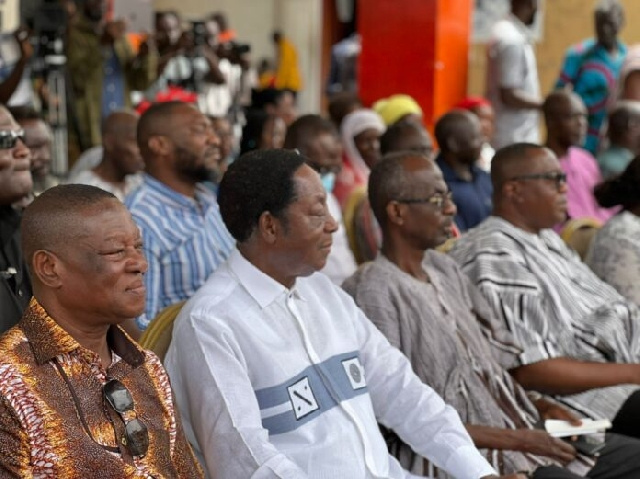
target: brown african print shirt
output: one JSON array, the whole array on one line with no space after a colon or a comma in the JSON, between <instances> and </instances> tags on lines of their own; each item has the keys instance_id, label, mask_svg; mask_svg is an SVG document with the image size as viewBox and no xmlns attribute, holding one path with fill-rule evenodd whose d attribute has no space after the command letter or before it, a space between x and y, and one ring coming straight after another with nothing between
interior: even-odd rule
<instances>
[{"instance_id":1,"label":"brown african print shirt","mask_svg":"<svg viewBox=\"0 0 640 479\"><path fill-rule=\"evenodd\" d=\"M33 298L21 321L0 338L0 477L77 478L202 478L202 473L183 434L182 426L175 410L169 379L160 361L153 353L142 350L118 327L110 328L108 339L116 360L104 370L97 354L82 347L46 313ZM136 415L149 429L149 446L147 454L141 458L133 458L122 444L124 433L124 421L103 399L102 386L109 379L118 379L131 391Z\"/></svg>"}]
</instances>

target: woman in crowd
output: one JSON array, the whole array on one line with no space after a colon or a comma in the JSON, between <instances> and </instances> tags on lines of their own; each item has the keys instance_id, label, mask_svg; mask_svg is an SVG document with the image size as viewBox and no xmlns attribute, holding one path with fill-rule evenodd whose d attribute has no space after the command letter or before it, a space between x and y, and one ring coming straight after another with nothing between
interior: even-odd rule
<instances>
[{"instance_id":1,"label":"woman in crowd","mask_svg":"<svg viewBox=\"0 0 640 479\"><path fill-rule=\"evenodd\" d=\"M370 169L380 158L380 136L385 132L386 127L379 115L370 109L361 109L353 112L344 117L341 128L341 132L343 147L343 166L333 191L343 209L349 197L357 188L366 187Z\"/></svg>"},{"instance_id":2,"label":"woman in crowd","mask_svg":"<svg viewBox=\"0 0 640 479\"><path fill-rule=\"evenodd\" d=\"M597 186L594 192L596 199L601 206L608 208L618 206L622 207L621 212L611 218L597 234L592 242L586 261L598 276L613 286L623 295L640 305L640 235L640 157L636 157L621 175L606 181Z\"/></svg>"}]
</instances>

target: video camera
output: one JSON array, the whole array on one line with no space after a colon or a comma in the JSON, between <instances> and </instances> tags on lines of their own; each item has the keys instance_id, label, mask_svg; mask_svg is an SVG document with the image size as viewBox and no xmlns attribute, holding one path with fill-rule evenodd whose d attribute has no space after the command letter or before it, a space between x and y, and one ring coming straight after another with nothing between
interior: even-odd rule
<instances>
[{"instance_id":1,"label":"video camera","mask_svg":"<svg viewBox=\"0 0 640 479\"><path fill-rule=\"evenodd\" d=\"M64 41L67 24L67 13L63 6L54 1L45 1L37 10L33 19L33 29L34 33L32 39L36 59L38 59L40 63L44 62L45 66L50 66L63 65L66 61L64 54L65 50Z\"/></svg>"}]
</instances>

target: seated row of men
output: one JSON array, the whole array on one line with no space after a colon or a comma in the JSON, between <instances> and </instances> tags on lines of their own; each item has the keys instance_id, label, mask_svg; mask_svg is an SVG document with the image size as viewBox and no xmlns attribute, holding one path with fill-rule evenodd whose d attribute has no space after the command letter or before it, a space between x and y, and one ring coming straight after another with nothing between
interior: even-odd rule
<instances>
[{"instance_id":1,"label":"seated row of men","mask_svg":"<svg viewBox=\"0 0 640 479\"><path fill-rule=\"evenodd\" d=\"M141 314L149 293L142 280L154 259L142 234L125 207L112 195L91 186L67 185L47 190L26 209L22 227L22 245L33 283L34 297L20 323L1 338L0 468L7 477L201 477L188 443L209 477L410 477L448 473L454 477L475 479L522 472L537 478L634 478L640 471L637 409L637 324L640 310L590 273L549 229L566 213L566 179L553 152L537 145L517 144L499 151L493 161L494 216L459 241L449 256L431 250L449 236L456 211L438 165L420 153L406 152L384 158L370 173L368 196L384 238L379 256L344 284L350 296L317 271L325 267L338 224L328 210L326 190L310 159L290 150L265 150L245 155L231 165L219 186L219 215L237 245L179 313L165 363L172 386L156 355L142 350L116 326ZM156 200L162 220L178 225L171 212L210 208L197 183L206 161L214 161L209 130L194 107L167 105L177 116L174 122L161 122L151 113L138 126L143 155L147 148L156 158L141 207ZM581 417L610 418L614 427L598 460L577 453L573 446L534 428L542 418L577 420ZM194 201L170 205L160 193L167 183ZM377 423L395 432L391 457ZM170 264L184 267L184 259L174 258ZM1 126L15 131L14 121ZM527 395L525 389L548 395ZM212 226L199 226L210 235Z\"/></svg>"}]
</instances>

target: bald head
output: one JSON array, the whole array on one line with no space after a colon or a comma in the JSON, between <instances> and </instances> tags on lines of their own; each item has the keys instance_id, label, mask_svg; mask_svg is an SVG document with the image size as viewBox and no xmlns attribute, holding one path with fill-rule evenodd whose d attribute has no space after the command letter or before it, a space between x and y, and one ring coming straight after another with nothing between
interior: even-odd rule
<instances>
[{"instance_id":1,"label":"bald head","mask_svg":"<svg viewBox=\"0 0 640 479\"><path fill-rule=\"evenodd\" d=\"M632 101L619 101L609 115L608 130L608 134L612 145L625 147L635 151L639 145L630 138L632 130L638 130L640 133L640 102Z\"/></svg>"},{"instance_id":2,"label":"bald head","mask_svg":"<svg viewBox=\"0 0 640 479\"><path fill-rule=\"evenodd\" d=\"M137 128L137 138L139 149L146 162L153 157L153 153L150 148L149 140L156 136L169 136L174 128L175 121L180 119L178 113L187 109L197 109L194 105L182 102L174 101L155 103L145 111L139 120Z\"/></svg>"},{"instance_id":3,"label":"bald head","mask_svg":"<svg viewBox=\"0 0 640 479\"><path fill-rule=\"evenodd\" d=\"M397 122L390 126L380 139L380 147L382 155L394 152L405 151L411 151L425 155L430 155L433 150L433 142L429 134L420 122L413 121L406 121L402 122Z\"/></svg>"},{"instance_id":4,"label":"bald head","mask_svg":"<svg viewBox=\"0 0 640 479\"><path fill-rule=\"evenodd\" d=\"M22 248L24 257L31 271L33 254L39 250L47 250L62 254L67 250L73 248L73 244L82 236L84 229L82 216L114 207L124 208L122 204L114 195L96 187L80 184L69 184L54 187L47 190L36 198L26 209L23 216L21 227Z\"/></svg>"},{"instance_id":5,"label":"bald head","mask_svg":"<svg viewBox=\"0 0 640 479\"><path fill-rule=\"evenodd\" d=\"M532 158L538 153L548 149L540 145L532 143L515 143L498 150L493 158L491 165L491 178L493 187L494 201L496 205L501 199L501 190L503 185L508 181L518 176L528 173L528 169Z\"/></svg>"},{"instance_id":6,"label":"bald head","mask_svg":"<svg viewBox=\"0 0 640 479\"><path fill-rule=\"evenodd\" d=\"M415 186L412 180L412 172L418 169L433 170L438 169L432 160L414 152L404 151L385 155L382 160L375 165L369 176L368 193L369 201L375 216L384 231L387 227L387 215L386 208L390 201L412 196L420 192L420 185Z\"/></svg>"},{"instance_id":7,"label":"bald head","mask_svg":"<svg viewBox=\"0 0 640 479\"><path fill-rule=\"evenodd\" d=\"M109 114L102 125L102 136L117 136L132 130L135 134L139 116L134 110L121 110Z\"/></svg>"},{"instance_id":8,"label":"bald head","mask_svg":"<svg viewBox=\"0 0 640 479\"><path fill-rule=\"evenodd\" d=\"M554 150L559 157L565 156L567 148L573 146L577 146L583 143L587 130L587 110L582 100L578 95L571 91L565 90L557 90L548 95L542 107L547 128L547 145Z\"/></svg>"},{"instance_id":9,"label":"bald head","mask_svg":"<svg viewBox=\"0 0 640 479\"><path fill-rule=\"evenodd\" d=\"M478 117L474 114L465 110L452 110L441 117L435 125L435 136L445 161L447 161L452 158L461 163L470 165L476 162L480 155L483 139Z\"/></svg>"}]
</instances>

